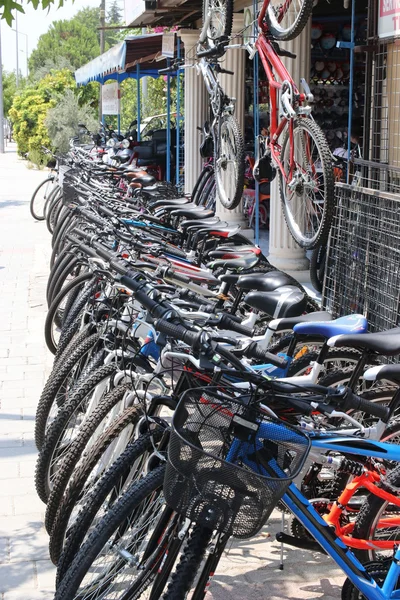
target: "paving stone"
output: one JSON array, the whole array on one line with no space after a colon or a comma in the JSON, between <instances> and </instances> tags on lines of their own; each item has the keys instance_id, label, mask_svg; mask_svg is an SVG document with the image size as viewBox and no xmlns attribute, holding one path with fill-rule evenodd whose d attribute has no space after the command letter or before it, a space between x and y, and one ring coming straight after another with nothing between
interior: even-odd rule
<instances>
[{"instance_id":1,"label":"paving stone","mask_svg":"<svg viewBox=\"0 0 400 600\"><path fill-rule=\"evenodd\" d=\"M36 568L37 580L37 586L39 590L54 590L54 585L56 569L52 562L49 560L37 560L35 564Z\"/></svg>"},{"instance_id":2,"label":"paving stone","mask_svg":"<svg viewBox=\"0 0 400 600\"><path fill-rule=\"evenodd\" d=\"M31 513L37 513L44 509L44 505L35 492L30 494L14 496L12 497L13 505L13 514L17 516L20 515L28 515Z\"/></svg>"},{"instance_id":3,"label":"paving stone","mask_svg":"<svg viewBox=\"0 0 400 600\"><path fill-rule=\"evenodd\" d=\"M8 563L10 560L9 538L5 537L0 537L0 564Z\"/></svg>"},{"instance_id":4,"label":"paving stone","mask_svg":"<svg viewBox=\"0 0 400 600\"><path fill-rule=\"evenodd\" d=\"M8 564L0 564L0 593L23 590L24 590L27 595L26 589L33 589L37 588L36 581L37 581L35 568L35 564L32 560L31 562ZM30 596L25 595L25 600L29 600Z\"/></svg>"}]
</instances>

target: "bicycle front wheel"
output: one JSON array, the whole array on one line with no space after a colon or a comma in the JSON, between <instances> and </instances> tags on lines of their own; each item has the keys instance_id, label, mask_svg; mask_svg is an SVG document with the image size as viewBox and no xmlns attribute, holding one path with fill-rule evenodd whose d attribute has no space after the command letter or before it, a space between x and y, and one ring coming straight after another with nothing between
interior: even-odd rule
<instances>
[{"instance_id":1,"label":"bicycle front wheel","mask_svg":"<svg viewBox=\"0 0 400 600\"><path fill-rule=\"evenodd\" d=\"M216 182L217 198L225 208L232 210L238 206L242 197L244 184L245 162L244 144L242 135L238 124L235 118L231 115L225 115L221 120L219 140L217 145L215 159L215 176Z\"/></svg>"},{"instance_id":2,"label":"bicycle front wheel","mask_svg":"<svg viewBox=\"0 0 400 600\"><path fill-rule=\"evenodd\" d=\"M286 128L282 142L280 159L282 164L284 174L278 169L280 193L284 216L291 235L300 246L306 249L312 249L327 239L332 220L335 203L333 168L330 151L324 135L318 125L309 118L299 118L293 124L293 142L291 143L290 129L291 124Z\"/></svg>"},{"instance_id":3,"label":"bicycle front wheel","mask_svg":"<svg viewBox=\"0 0 400 600\"><path fill-rule=\"evenodd\" d=\"M231 34L233 22L233 0L203 0L203 23L207 25L206 33L208 41L213 47L222 38L228 38Z\"/></svg>"},{"instance_id":4,"label":"bicycle front wheel","mask_svg":"<svg viewBox=\"0 0 400 600\"><path fill-rule=\"evenodd\" d=\"M267 24L272 36L278 40L285 41L291 40L297 37L305 27L312 12L313 4L313 0L291 0L284 2L281 0L270 0L266 15Z\"/></svg>"},{"instance_id":5,"label":"bicycle front wheel","mask_svg":"<svg viewBox=\"0 0 400 600\"><path fill-rule=\"evenodd\" d=\"M48 178L39 184L32 196L30 203L30 211L33 218L40 221L45 219L45 208L46 202L53 188L54 176Z\"/></svg>"}]
</instances>

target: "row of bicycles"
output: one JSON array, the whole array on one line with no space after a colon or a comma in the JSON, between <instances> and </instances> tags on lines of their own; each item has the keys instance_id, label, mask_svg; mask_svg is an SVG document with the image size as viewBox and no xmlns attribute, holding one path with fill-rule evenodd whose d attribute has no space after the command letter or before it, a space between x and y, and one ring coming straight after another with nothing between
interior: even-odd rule
<instances>
[{"instance_id":1,"label":"row of bicycles","mask_svg":"<svg viewBox=\"0 0 400 600\"><path fill-rule=\"evenodd\" d=\"M276 534L282 544L329 555L344 572L343 600L399 598L400 534L399 364L381 362L400 355L400 329L368 334L368 323L362 315L345 315L336 319L322 310L293 277L274 269L263 255L236 227L218 219L206 191L213 170L218 199L231 209L236 202L235 135L230 135L231 105L214 79L215 67L229 45L230 2L205 2L204 21L198 52L216 102L212 126L214 159L200 176L191 196L180 197L172 185L157 182L147 173L133 167L112 168L99 162L87 148L74 145L55 170L43 211L52 239L45 338L55 361L38 403L34 436L39 453L35 477L37 493L46 506L45 520L51 559L57 567L55 600L202 599L213 595L213 579L231 538L248 539L259 534L274 509L290 514L289 530ZM296 92L285 69L280 94L281 119L266 151L290 174L282 188L297 206L311 197L307 222L316 225L317 207L327 209L320 192L328 193L331 172L309 158L323 143L306 106L311 96ZM298 34L306 22L313 2L265 0L260 16L259 50L262 63L274 65L282 51L267 32L282 40ZM311 234L304 235L305 245L314 245L322 230ZM271 168L268 157L259 157L258 170ZM280 145L277 139L285 132L286 142Z\"/></svg>"},{"instance_id":2,"label":"row of bicycles","mask_svg":"<svg viewBox=\"0 0 400 600\"><path fill-rule=\"evenodd\" d=\"M400 354L400 329L371 334L362 314L334 318L321 310L293 277L273 269L259 249L240 234L240 228L220 221L208 207L198 202L201 193L179 199L173 186L152 182L149 176L129 167L115 170L95 161L86 148L73 147L56 174L56 195L45 213L53 245L47 292L46 342L54 357L54 366L39 400L34 434L39 453L35 477L37 492L46 505L45 525L50 537L50 557L57 566L56 599L201 599L212 593L212 581L230 538L251 539L261 530L274 508L290 514L289 531L281 531L276 538L284 544L330 555L347 575L342 598L396 598L400 551L400 505L399 394L400 366L380 363L378 359Z\"/></svg>"}]
</instances>

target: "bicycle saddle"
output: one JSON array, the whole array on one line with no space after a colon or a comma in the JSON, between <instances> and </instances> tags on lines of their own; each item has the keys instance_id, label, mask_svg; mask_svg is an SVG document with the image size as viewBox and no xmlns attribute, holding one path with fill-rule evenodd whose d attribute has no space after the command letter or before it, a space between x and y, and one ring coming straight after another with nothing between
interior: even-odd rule
<instances>
[{"instance_id":1,"label":"bicycle saddle","mask_svg":"<svg viewBox=\"0 0 400 600\"><path fill-rule=\"evenodd\" d=\"M369 350L385 356L394 356L400 353L400 327L382 332L372 333L361 335L359 340L357 335L337 335L328 340L328 345L331 347L342 347L340 346L353 347L362 350Z\"/></svg>"},{"instance_id":2,"label":"bicycle saddle","mask_svg":"<svg viewBox=\"0 0 400 600\"><path fill-rule=\"evenodd\" d=\"M145 187L151 186L155 184L156 180L153 176L149 175L142 176L135 176L134 172L132 174L128 172L126 175L128 176L132 183L138 183Z\"/></svg>"},{"instance_id":3,"label":"bicycle saddle","mask_svg":"<svg viewBox=\"0 0 400 600\"><path fill-rule=\"evenodd\" d=\"M348 337L354 338L358 335L367 331L368 324L367 319L362 315L357 314L341 317L332 321L322 322L306 322L298 324L293 327L294 332L298 334L315 335L327 338L344 334L356 334L345 336Z\"/></svg>"},{"instance_id":4,"label":"bicycle saddle","mask_svg":"<svg viewBox=\"0 0 400 600\"><path fill-rule=\"evenodd\" d=\"M214 211L210 210L200 207L196 206L195 208L189 208L185 207L181 209L172 210L170 214L174 217L185 217L189 219L199 219L211 217L215 215Z\"/></svg>"},{"instance_id":5,"label":"bicycle saddle","mask_svg":"<svg viewBox=\"0 0 400 600\"><path fill-rule=\"evenodd\" d=\"M233 246L229 247L220 247L217 249L209 252L208 256L215 259L222 258L229 258L229 256L233 256L240 253L240 255L247 254L252 254L257 255L261 254L261 249L253 246ZM239 274L235 277L239 278Z\"/></svg>"},{"instance_id":6,"label":"bicycle saddle","mask_svg":"<svg viewBox=\"0 0 400 600\"><path fill-rule=\"evenodd\" d=\"M324 322L332 320L332 316L329 312L323 311L319 311L291 318L287 318L275 319L269 322L268 328L274 331L292 330L294 326L300 323L307 322Z\"/></svg>"},{"instance_id":7,"label":"bicycle saddle","mask_svg":"<svg viewBox=\"0 0 400 600\"><path fill-rule=\"evenodd\" d=\"M236 280L226 274L221 276L220 280L224 282L236 284L239 289L244 290L254 290L267 292L276 290L279 287L289 285L293 286L293 279L284 273L279 271L272 271L268 273L253 273L242 275L236 275Z\"/></svg>"},{"instance_id":8,"label":"bicycle saddle","mask_svg":"<svg viewBox=\"0 0 400 600\"><path fill-rule=\"evenodd\" d=\"M211 227L221 223L219 217L211 217L205 220L203 219L190 219L180 222L180 228L184 231L191 229L195 229L199 227L204 227L205 224Z\"/></svg>"},{"instance_id":9,"label":"bicycle saddle","mask_svg":"<svg viewBox=\"0 0 400 600\"><path fill-rule=\"evenodd\" d=\"M150 203L149 204L149 209L154 210L159 208L163 208L166 206L173 206L171 205L177 206L191 204L190 199L183 197L184 198L170 199L163 199L154 201Z\"/></svg>"},{"instance_id":10,"label":"bicycle saddle","mask_svg":"<svg viewBox=\"0 0 400 600\"><path fill-rule=\"evenodd\" d=\"M242 256L239 255L235 257L231 256L225 259L214 260L214 261L207 263L207 267L214 269L218 267L222 267L230 269L234 269L251 268L257 264L259 259L256 255L247 253Z\"/></svg>"},{"instance_id":11,"label":"bicycle saddle","mask_svg":"<svg viewBox=\"0 0 400 600\"><path fill-rule=\"evenodd\" d=\"M294 317L300 315L306 308L307 301L305 294L293 285L287 285L279 288L273 291L267 292L254 291L249 293L245 296L244 301L252 307L276 319L282 317Z\"/></svg>"},{"instance_id":12,"label":"bicycle saddle","mask_svg":"<svg viewBox=\"0 0 400 600\"><path fill-rule=\"evenodd\" d=\"M383 379L395 382L400 384L400 364L389 364L387 365L378 365L370 368L364 373L363 378L367 381L374 381Z\"/></svg>"}]
</instances>

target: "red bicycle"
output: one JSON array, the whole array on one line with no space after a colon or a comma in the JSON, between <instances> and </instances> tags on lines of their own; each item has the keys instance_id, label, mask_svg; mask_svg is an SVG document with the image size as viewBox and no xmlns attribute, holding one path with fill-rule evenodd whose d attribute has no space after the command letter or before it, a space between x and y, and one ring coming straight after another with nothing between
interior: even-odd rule
<instances>
[{"instance_id":1,"label":"red bicycle","mask_svg":"<svg viewBox=\"0 0 400 600\"><path fill-rule=\"evenodd\" d=\"M313 0L264 0L258 19L259 34L254 46L246 45L252 57L258 52L269 83L270 130L268 139L261 136L254 173L256 179L271 179L275 168L278 176L281 202L286 221L292 236L301 247L312 249L327 238L334 210L334 178L331 154L324 135L311 116L313 97L306 81L302 79L303 93L299 91L289 72L281 61L281 56L296 58L294 54L280 48L276 40L283 41L293 39L302 31L312 12ZM227 37L231 32L233 0L204 0L205 23L200 42L209 48L208 53L220 55L228 46Z\"/></svg>"}]
</instances>

